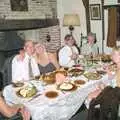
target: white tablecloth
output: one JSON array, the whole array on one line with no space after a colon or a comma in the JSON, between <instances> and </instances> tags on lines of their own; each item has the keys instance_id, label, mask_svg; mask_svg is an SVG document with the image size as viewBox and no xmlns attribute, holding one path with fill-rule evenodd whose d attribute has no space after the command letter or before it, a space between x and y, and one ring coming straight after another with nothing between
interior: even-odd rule
<instances>
[{"instance_id":1,"label":"white tablecloth","mask_svg":"<svg viewBox=\"0 0 120 120\"><path fill-rule=\"evenodd\" d=\"M33 120L68 120L73 116L83 103L86 98L91 91L95 89L95 86L101 82L101 81L106 82L107 78L107 76L105 76L100 80L96 80L87 82L86 84L81 87L80 86L77 90L70 92L63 92L59 91L59 95L57 98L53 99L48 98L44 95L44 91L48 90L49 88L51 91L52 87L51 86L45 87L47 89L44 89L40 84L38 88L41 93L43 93L43 94L33 100L29 102L25 99L23 99L17 96L15 92L15 88L12 87L12 85L6 86L3 92L4 97L8 104L14 103L17 104L23 104L30 110L31 114ZM81 78L80 76L79 80Z\"/></svg>"}]
</instances>

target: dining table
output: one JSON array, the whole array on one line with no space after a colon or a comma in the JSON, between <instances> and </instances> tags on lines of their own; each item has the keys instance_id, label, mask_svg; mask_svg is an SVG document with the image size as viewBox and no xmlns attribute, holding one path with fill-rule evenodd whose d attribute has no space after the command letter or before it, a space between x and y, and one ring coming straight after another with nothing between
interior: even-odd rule
<instances>
[{"instance_id":1,"label":"dining table","mask_svg":"<svg viewBox=\"0 0 120 120\"><path fill-rule=\"evenodd\" d=\"M37 95L34 96L30 98L26 98L18 96L16 93L17 90L18 92L18 88L13 86L12 84L9 85L5 87L3 91L3 95L6 101L9 105L21 104L25 106L30 112L32 117L32 120L69 120L78 110L82 105L86 99L89 93L93 91L101 82L107 84L109 84L110 80L109 82L108 75L106 74L102 75L102 77L98 80L89 80L82 74L83 75L75 76L68 76L70 82L74 82L74 80L84 80L85 82L85 84L78 86L77 85L77 89L66 91L58 89L56 84L49 84L47 85L42 82L44 81L36 80L32 80L25 82L25 84L32 85L34 85L37 89ZM53 98L50 98L46 96L46 92L48 92L49 91L56 91L58 94L58 96Z\"/></svg>"}]
</instances>

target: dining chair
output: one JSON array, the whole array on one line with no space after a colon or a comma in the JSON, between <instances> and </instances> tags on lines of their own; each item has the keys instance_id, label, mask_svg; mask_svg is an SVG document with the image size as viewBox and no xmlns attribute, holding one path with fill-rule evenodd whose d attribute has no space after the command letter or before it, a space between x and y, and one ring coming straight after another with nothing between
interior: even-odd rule
<instances>
[{"instance_id":1,"label":"dining chair","mask_svg":"<svg viewBox=\"0 0 120 120\"><path fill-rule=\"evenodd\" d=\"M0 74L0 92L3 88L3 76L1 71Z\"/></svg>"},{"instance_id":2,"label":"dining chair","mask_svg":"<svg viewBox=\"0 0 120 120\"><path fill-rule=\"evenodd\" d=\"M7 85L11 84L12 78L12 61L15 55L12 56L6 59L4 64L2 70L1 70L3 78L3 82L1 83L3 83L3 87L5 87Z\"/></svg>"},{"instance_id":3,"label":"dining chair","mask_svg":"<svg viewBox=\"0 0 120 120\"><path fill-rule=\"evenodd\" d=\"M87 43L87 36L84 36L81 32L81 36L80 45L80 49L83 45L83 44Z\"/></svg>"}]
</instances>

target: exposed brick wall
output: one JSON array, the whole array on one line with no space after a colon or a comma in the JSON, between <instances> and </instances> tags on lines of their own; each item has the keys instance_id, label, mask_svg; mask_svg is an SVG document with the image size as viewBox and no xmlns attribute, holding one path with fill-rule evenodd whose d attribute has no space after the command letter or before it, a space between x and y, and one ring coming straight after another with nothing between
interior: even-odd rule
<instances>
[{"instance_id":1,"label":"exposed brick wall","mask_svg":"<svg viewBox=\"0 0 120 120\"><path fill-rule=\"evenodd\" d=\"M19 11L21 12L17 11L11 11L10 0L0 0L0 17L5 17L5 19L34 19L47 18L45 17L50 18L52 18L57 16L57 0L28 0L28 11Z\"/></svg>"},{"instance_id":2,"label":"exposed brick wall","mask_svg":"<svg viewBox=\"0 0 120 120\"><path fill-rule=\"evenodd\" d=\"M43 44L45 44L48 51L51 52L56 52L56 50L60 48L61 44L60 39L61 41L60 36L60 30L59 26L54 26L46 28L42 28L38 31L39 33L39 37L38 41ZM46 38L47 34L49 34L51 39L50 38L50 42L48 42Z\"/></svg>"}]
</instances>

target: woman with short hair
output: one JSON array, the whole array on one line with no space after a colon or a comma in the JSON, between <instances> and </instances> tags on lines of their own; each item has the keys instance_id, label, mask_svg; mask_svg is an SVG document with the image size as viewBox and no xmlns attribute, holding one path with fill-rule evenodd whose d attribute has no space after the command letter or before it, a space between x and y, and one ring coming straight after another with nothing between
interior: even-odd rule
<instances>
[{"instance_id":1,"label":"woman with short hair","mask_svg":"<svg viewBox=\"0 0 120 120\"><path fill-rule=\"evenodd\" d=\"M94 57L95 56L99 54L99 50L97 44L96 45L97 40L96 39L96 35L95 34L90 32L87 37L87 43L84 44L81 49L81 54L84 55L91 55L91 53Z\"/></svg>"}]
</instances>

